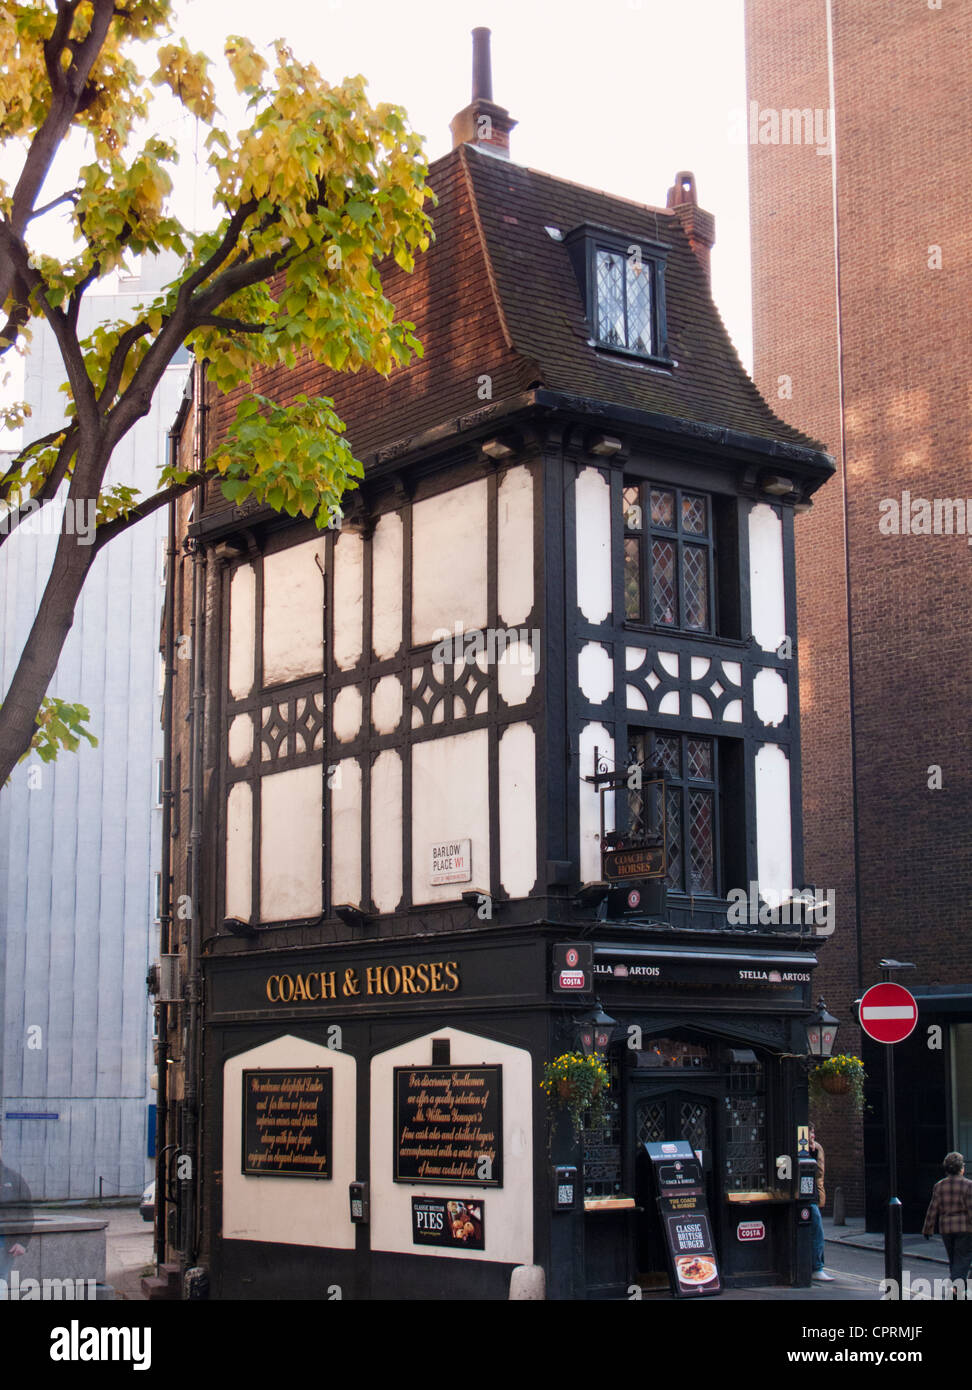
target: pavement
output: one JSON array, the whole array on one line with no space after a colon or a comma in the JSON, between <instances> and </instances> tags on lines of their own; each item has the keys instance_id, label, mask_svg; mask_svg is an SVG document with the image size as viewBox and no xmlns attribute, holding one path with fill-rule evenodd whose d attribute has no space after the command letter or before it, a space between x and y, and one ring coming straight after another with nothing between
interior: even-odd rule
<instances>
[{"instance_id":1,"label":"pavement","mask_svg":"<svg viewBox=\"0 0 972 1390\"><path fill-rule=\"evenodd\" d=\"M144 1300L140 1285L141 1275L155 1273L153 1224L143 1220L138 1210L137 1199L120 1201L80 1203L76 1202L59 1205L37 1204L37 1213L47 1216L90 1217L109 1221L106 1236L106 1284L114 1289L116 1299L137 1301Z\"/></svg>"},{"instance_id":2,"label":"pavement","mask_svg":"<svg viewBox=\"0 0 972 1390\"><path fill-rule=\"evenodd\" d=\"M815 1301L879 1300L883 1276L883 1234L865 1231L864 1221L849 1219L844 1226L835 1227L831 1217L823 1217L827 1270L834 1275L833 1282L815 1283L809 1288L763 1287L726 1289L720 1298L732 1301ZM117 1203L70 1204L43 1208L45 1214L86 1215L107 1218L106 1282L114 1289L117 1300L144 1301L139 1281L144 1273L154 1273L153 1225L143 1221L136 1205ZM920 1235L903 1236L903 1266L912 1276L931 1279L948 1277L948 1264L943 1242L938 1235L927 1241Z\"/></svg>"}]
</instances>

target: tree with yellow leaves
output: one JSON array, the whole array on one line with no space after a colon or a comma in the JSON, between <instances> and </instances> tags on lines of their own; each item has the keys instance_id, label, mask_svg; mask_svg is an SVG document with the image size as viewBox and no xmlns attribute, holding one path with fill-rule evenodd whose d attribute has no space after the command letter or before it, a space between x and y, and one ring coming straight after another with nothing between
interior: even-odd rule
<instances>
[{"instance_id":1,"label":"tree with yellow leaves","mask_svg":"<svg viewBox=\"0 0 972 1390\"><path fill-rule=\"evenodd\" d=\"M343 492L360 473L330 399L299 397L282 405L252 394L239 407L234 428L196 473L162 469L156 494L143 498L122 483L104 486L112 452L149 406L159 380L183 343L207 364L208 379L223 392L247 383L260 368L294 365L302 353L335 370L388 372L422 350L408 322L396 322L377 266L389 256L405 270L429 243L427 168L419 141L398 106L370 106L360 76L333 87L278 41L272 65L245 38L229 38L224 53L238 91L247 97L251 125L234 136L222 128L207 58L180 42L162 42L154 75L145 81L131 58L135 47L170 38L170 0L66 0L7 3L0 10L0 148L23 151L16 180L0 189L0 357L27 348L32 321L49 323L63 363L69 398L66 425L23 448L0 478L0 545L31 515L66 489L68 505L98 509L93 545L63 531L23 654L0 704L0 786L32 746L46 758L85 735L83 707L45 698L87 574L99 549L128 526L216 475L228 500L251 498L324 527L336 515ZM167 87L205 129L218 221L213 231L192 233L174 216L170 204L175 147L154 135L141 140L153 93ZM182 260L179 277L129 316L78 337L79 310L85 292L123 264L125 256L167 252ZM71 258L57 259L31 248L31 229L56 206L68 209L77 249ZM55 157L71 132L79 132L93 155L68 190L46 188ZM0 410L0 423L13 428L24 421L26 406Z\"/></svg>"}]
</instances>

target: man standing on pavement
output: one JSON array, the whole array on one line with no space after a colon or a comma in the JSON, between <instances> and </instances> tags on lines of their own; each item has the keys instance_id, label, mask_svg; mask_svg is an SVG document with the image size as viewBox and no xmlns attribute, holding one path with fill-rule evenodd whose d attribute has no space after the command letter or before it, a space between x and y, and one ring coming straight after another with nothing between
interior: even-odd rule
<instances>
[{"instance_id":1,"label":"man standing on pavement","mask_svg":"<svg viewBox=\"0 0 972 1390\"><path fill-rule=\"evenodd\" d=\"M825 1270L825 1245L821 1209L825 1203L826 1196L824 1183L825 1171L825 1157L823 1149L816 1141L814 1125L809 1128L809 1155L816 1160L816 1179L818 1202L810 1205L811 1215L812 1259L812 1280L819 1282L833 1282L835 1277Z\"/></svg>"},{"instance_id":2,"label":"man standing on pavement","mask_svg":"<svg viewBox=\"0 0 972 1390\"><path fill-rule=\"evenodd\" d=\"M961 1153L949 1152L942 1163L947 1176L935 1184L922 1231L926 1239L930 1239L937 1225L941 1233L949 1260L951 1280L967 1280L972 1262L972 1181L964 1177L965 1161Z\"/></svg>"}]
</instances>

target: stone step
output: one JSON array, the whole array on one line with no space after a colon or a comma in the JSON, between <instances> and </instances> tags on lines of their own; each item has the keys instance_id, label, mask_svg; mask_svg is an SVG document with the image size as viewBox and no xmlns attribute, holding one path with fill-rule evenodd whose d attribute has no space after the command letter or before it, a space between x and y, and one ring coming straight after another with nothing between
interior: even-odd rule
<instances>
[{"instance_id":1,"label":"stone step","mask_svg":"<svg viewBox=\"0 0 972 1390\"><path fill-rule=\"evenodd\" d=\"M157 1275L143 1277L140 1282L143 1294L148 1301L178 1301L181 1297L181 1272L178 1264L164 1264L159 1266Z\"/></svg>"}]
</instances>

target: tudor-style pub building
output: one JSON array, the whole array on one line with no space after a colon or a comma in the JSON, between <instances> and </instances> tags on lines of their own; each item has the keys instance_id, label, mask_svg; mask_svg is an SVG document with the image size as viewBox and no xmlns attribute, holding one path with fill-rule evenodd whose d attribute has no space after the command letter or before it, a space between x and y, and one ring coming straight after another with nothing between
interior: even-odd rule
<instances>
[{"instance_id":1,"label":"tudor-style pub building","mask_svg":"<svg viewBox=\"0 0 972 1390\"><path fill-rule=\"evenodd\" d=\"M366 473L338 531L226 503L215 484L173 515L165 627L168 854L161 891L162 968L159 973L160 1283L178 1266L195 1268L192 1291L233 1298L506 1298L516 1266L541 1266L549 1299L628 1297L631 1286L668 1287L647 1144L687 1140L699 1158L722 1284L809 1282L809 1230L797 1196L797 1127L806 1123L805 1036L819 936L812 920L790 922L789 895L803 886L792 515L833 472L830 458L771 412L745 374L711 300L707 267L715 229L683 172L660 208L640 205L517 166L509 157L510 115L491 99L486 31L477 31L473 102L453 120L455 148L431 167L436 241L410 276L390 267L384 290L425 346L425 357L391 376L338 376L311 365L254 384L276 400L303 390L333 397ZM576 1141L561 1107L549 1140L543 1066L576 1048L596 1010L610 1085L605 1123ZM237 403L214 396L198 370L170 440L187 461L208 453ZM731 913L730 890L753 895L749 913Z\"/></svg>"}]
</instances>

